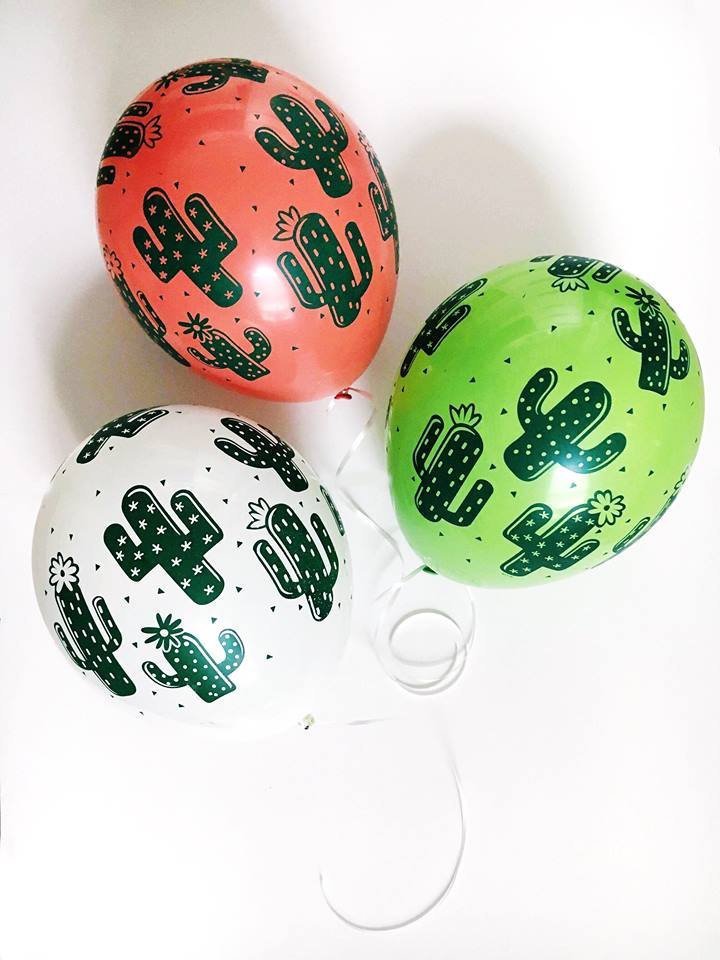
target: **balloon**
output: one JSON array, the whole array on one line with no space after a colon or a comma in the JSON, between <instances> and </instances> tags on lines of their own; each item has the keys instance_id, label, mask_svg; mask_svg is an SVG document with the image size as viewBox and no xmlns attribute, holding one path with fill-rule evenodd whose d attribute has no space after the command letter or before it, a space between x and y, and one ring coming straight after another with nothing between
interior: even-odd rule
<instances>
[{"instance_id":1,"label":"balloon","mask_svg":"<svg viewBox=\"0 0 720 960\"><path fill-rule=\"evenodd\" d=\"M398 235L393 198L379 162L367 139L337 105L300 79L272 67L240 59L203 61L168 73L142 91L119 118L104 149L97 180L97 217L107 268L127 307L152 340L174 359L224 386L268 399L299 401L331 396L354 382L376 353L390 317L397 283Z\"/></svg>"},{"instance_id":2,"label":"balloon","mask_svg":"<svg viewBox=\"0 0 720 960\"><path fill-rule=\"evenodd\" d=\"M57 472L38 514L33 547L34 583L45 622L75 665L117 697L140 709L192 721L241 727L253 736L299 721L308 711L314 690L325 681L344 651L351 610L351 565L342 521L333 501L304 458L268 429L235 414L197 406L168 406L126 414L100 428L71 454Z\"/></svg>"},{"instance_id":3,"label":"balloon","mask_svg":"<svg viewBox=\"0 0 720 960\"><path fill-rule=\"evenodd\" d=\"M608 263L577 256L543 256L498 268L460 288L435 309L410 346L394 386L387 425L388 462L393 500L400 526L413 548L434 571L460 581L482 586L519 586L549 581L592 567L613 557L650 530L676 498L697 450L703 422L703 382L697 354L686 330L667 301L644 282Z\"/></svg>"}]
</instances>

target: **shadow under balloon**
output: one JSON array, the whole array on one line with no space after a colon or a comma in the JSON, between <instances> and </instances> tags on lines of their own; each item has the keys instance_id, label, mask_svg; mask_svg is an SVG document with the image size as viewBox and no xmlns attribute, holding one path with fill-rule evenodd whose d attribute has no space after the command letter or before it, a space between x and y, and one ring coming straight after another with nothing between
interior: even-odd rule
<instances>
[{"instance_id":1,"label":"shadow under balloon","mask_svg":"<svg viewBox=\"0 0 720 960\"><path fill-rule=\"evenodd\" d=\"M372 437L368 442L374 457L384 460L382 439L386 406L402 359L410 343L429 313L450 293L464 283L504 263L546 253L579 252L568 197L563 195L563 184L541 169L522 144L468 122L440 129L412 145L403 161L386 169L396 206L400 233L400 273L397 297L391 323L378 355L366 375L366 381L376 400L378 411Z\"/></svg>"}]
</instances>

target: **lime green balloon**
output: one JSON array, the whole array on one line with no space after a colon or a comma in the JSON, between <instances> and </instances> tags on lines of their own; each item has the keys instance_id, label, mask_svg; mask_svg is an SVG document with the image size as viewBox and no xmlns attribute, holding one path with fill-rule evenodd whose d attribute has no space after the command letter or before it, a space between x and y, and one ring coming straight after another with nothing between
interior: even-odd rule
<instances>
[{"instance_id":1,"label":"lime green balloon","mask_svg":"<svg viewBox=\"0 0 720 960\"><path fill-rule=\"evenodd\" d=\"M387 423L388 463L392 496L400 525L411 546L433 570L456 580L483 586L517 586L542 583L590 568L616 555L647 533L677 497L698 448L704 413L702 373L692 341L669 303L649 285L609 263L576 256L544 256L498 268L456 290L432 313L410 346L394 387Z\"/></svg>"}]
</instances>

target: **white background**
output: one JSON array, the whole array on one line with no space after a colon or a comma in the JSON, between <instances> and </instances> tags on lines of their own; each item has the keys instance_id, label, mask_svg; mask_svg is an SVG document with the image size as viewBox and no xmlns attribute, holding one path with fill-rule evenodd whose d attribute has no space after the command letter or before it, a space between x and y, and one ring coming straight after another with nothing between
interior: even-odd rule
<instances>
[{"instance_id":1,"label":"white background","mask_svg":"<svg viewBox=\"0 0 720 960\"><path fill-rule=\"evenodd\" d=\"M720 954L720 658L718 639L718 361L718 22L713 0L397 2L107 2L4 0L2 7L2 324L0 548L0 957L4 960L191 960L329 960L487 957L496 960L715 960ZM404 347L428 312L455 286L502 262L543 253L577 252L617 262L662 289L690 329L704 365L708 400L704 441L680 500L653 533L613 562L564 584L527 590L478 592L479 634L462 682L438 700L417 702L386 679L368 648L361 606L344 671L315 728L261 744L242 744L213 732L135 717L92 690L56 651L35 609L28 556L35 510L48 478L72 446L108 418L148 404L197 401L258 415L298 445L326 473L353 432L339 441L323 428L326 406L266 407L205 384L164 357L129 319L105 275L93 228L96 161L117 114L147 82L176 65L216 56L247 56L299 73L342 105L364 128L383 161L398 207L402 255L399 294L390 332L365 381L383 407ZM468 828L466 854L454 890L426 919L395 933L361 933L342 924L323 903L316 871L327 834L368 837L379 858L374 880L388 902L441 877L452 832L439 805L440 750L421 748L442 730L458 763ZM393 764L370 739L336 721L378 716L409 717ZM378 430L355 461L356 488L370 506L383 495L383 444ZM358 593L370 590L372 546L354 525ZM415 802L396 801L401 782L418 784ZM366 765L366 790L341 790Z\"/></svg>"}]
</instances>

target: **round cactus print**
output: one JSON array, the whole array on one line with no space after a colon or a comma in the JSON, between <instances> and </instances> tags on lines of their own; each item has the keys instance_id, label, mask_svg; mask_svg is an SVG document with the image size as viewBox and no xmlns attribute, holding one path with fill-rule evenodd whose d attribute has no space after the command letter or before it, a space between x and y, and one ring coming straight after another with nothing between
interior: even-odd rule
<instances>
[{"instance_id":1,"label":"round cactus print","mask_svg":"<svg viewBox=\"0 0 720 960\"><path fill-rule=\"evenodd\" d=\"M697 451L703 423L703 382L698 358L689 335L668 302L644 282L608 263L581 256L543 256L499 268L461 287L434 310L409 347L395 384L388 413L387 442L391 491L399 523L410 544L432 569L456 580L485 586L518 586L546 582L589 568L613 557L648 532L675 500Z\"/></svg>"},{"instance_id":2,"label":"round cactus print","mask_svg":"<svg viewBox=\"0 0 720 960\"><path fill-rule=\"evenodd\" d=\"M138 708L200 722L237 725L258 736L301 719L312 709L312 696L342 655L349 629L351 601L350 561L343 522L327 490L321 485L309 464L289 445L264 426L229 413L201 407L170 405L123 415L105 425L80 445L59 468L38 513L33 550L34 580L40 607L49 629L75 665L115 697L126 699Z\"/></svg>"},{"instance_id":3,"label":"round cactus print","mask_svg":"<svg viewBox=\"0 0 720 960\"><path fill-rule=\"evenodd\" d=\"M313 87L279 69L241 59L203 61L168 73L142 91L117 122L104 149L97 178L97 217L106 266L126 306L151 339L174 360L227 387L274 400L307 400L329 396L352 384L372 359L384 335L394 301L399 257L397 222L389 185L370 143L344 112Z\"/></svg>"}]
</instances>

